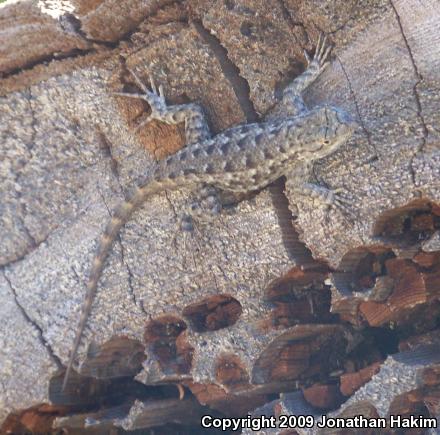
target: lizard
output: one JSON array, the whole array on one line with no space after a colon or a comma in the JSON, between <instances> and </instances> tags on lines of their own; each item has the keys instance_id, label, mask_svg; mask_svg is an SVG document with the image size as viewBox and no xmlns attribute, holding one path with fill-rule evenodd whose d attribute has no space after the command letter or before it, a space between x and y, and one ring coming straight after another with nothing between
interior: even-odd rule
<instances>
[{"instance_id":1,"label":"lizard","mask_svg":"<svg viewBox=\"0 0 440 435\"><path fill-rule=\"evenodd\" d=\"M311 196L329 206L345 207L344 197L332 190L306 181L315 161L333 153L350 138L357 124L349 114L340 108L329 106L319 106L309 110L304 103L302 93L321 73L330 63L329 59L332 47L327 42L327 38L320 34L313 59L304 51L307 64L306 70L285 87L275 115L261 122L235 126L212 137L202 107L195 103L167 106L162 85L158 89L150 77L150 90L134 72L130 71L143 93L132 93L116 92L117 96L143 99L150 105L151 113L142 124L154 119L170 124L185 123L186 146L174 154L159 162L142 183L132 189L125 201L116 208L101 237L90 272L78 327L63 380L62 391L66 387L91 309L106 259L119 232L135 211L150 197L163 191L180 189L184 186L201 191L213 215L219 212L217 192L230 192L238 194L257 192L284 175L299 194ZM187 217L182 229L191 230L190 222Z\"/></svg>"}]
</instances>

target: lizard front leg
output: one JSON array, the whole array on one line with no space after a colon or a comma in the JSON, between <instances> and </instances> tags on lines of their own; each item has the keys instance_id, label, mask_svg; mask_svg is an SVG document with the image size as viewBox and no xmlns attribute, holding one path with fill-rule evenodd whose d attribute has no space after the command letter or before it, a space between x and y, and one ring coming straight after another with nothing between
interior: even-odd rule
<instances>
[{"instance_id":1,"label":"lizard front leg","mask_svg":"<svg viewBox=\"0 0 440 435\"><path fill-rule=\"evenodd\" d=\"M332 47L327 45L327 37L320 34L313 59L312 61L306 51L304 51L308 66L304 72L296 78L283 90L282 99L274 111L274 115L271 114L271 117L282 114L290 116L296 116L307 111L307 109L302 96L303 91L312 83L317 79L324 69L328 66L329 62L328 60Z\"/></svg>"},{"instance_id":2,"label":"lizard front leg","mask_svg":"<svg viewBox=\"0 0 440 435\"><path fill-rule=\"evenodd\" d=\"M352 214L348 206L352 203L342 195L343 190L342 188L332 189L312 183L303 183L293 186L286 182L286 186L293 192L298 195L305 196L312 200L317 205L323 205L327 207L332 207L340 210L347 214Z\"/></svg>"},{"instance_id":3,"label":"lizard front leg","mask_svg":"<svg viewBox=\"0 0 440 435\"><path fill-rule=\"evenodd\" d=\"M308 164L303 164L286 174L286 190L293 193L295 195L307 197L309 201L311 200L317 207L322 206L329 208L334 208L340 211L345 215L351 218L353 217L353 213L351 209L351 201L342 194L343 190L339 188L335 189L331 189L308 181L313 167L312 163Z\"/></svg>"},{"instance_id":4,"label":"lizard front leg","mask_svg":"<svg viewBox=\"0 0 440 435\"><path fill-rule=\"evenodd\" d=\"M157 88L152 78L150 78L150 82L151 90L149 90L136 74L132 71L130 71L138 85L144 93L143 94L118 92L113 94L120 96L143 99L148 103L151 109L151 113L137 128L141 127L152 120L157 120L173 125L185 122L185 129L186 145L196 143L210 138L211 134L202 107L195 103L167 106L165 99L162 84Z\"/></svg>"}]
</instances>

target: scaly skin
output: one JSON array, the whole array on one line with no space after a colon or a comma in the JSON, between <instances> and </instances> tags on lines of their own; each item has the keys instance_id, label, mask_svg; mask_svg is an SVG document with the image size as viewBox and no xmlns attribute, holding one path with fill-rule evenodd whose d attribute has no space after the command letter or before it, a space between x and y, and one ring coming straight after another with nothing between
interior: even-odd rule
<instances>
[{"instance_id":1,"label":"scaly skin","mask_svg":"<svg viewBox=\"0 0 440 435\"><path fill-rule=\"evenodd\" d=\"M158 93L155 84L151 80L151 91L133 74L144 94L116 94L121 96L145 99L153 111L146 121L154 119L171 124L185 122L186 140L187 146L158 164L148 181L136 188L127 200L116 209L101 238L88 280L87 291L77 332L62 386L65 389L97 289L98 283L113 243L119 231L131 217L134 211L153 195L165 190L172 190L188 185L194 188L206 187L240 193L247 193L261 189L283 175L298 179L298 193L320 198L323 202L344 208L343 199L328 189L308 183L304 176L305 171L298 172L298 163L310 169L314 161L333 153L350 137L356 125L348 114L337 108L328 106L307 110L301 95L302 91L315 80L327 65L330 48L326 46L326 39L320 38L317 45L315 56L312 61L306 56L309 65L306 71L292 82L284 91L279 107L281 115L265 122L244 125L229 129L212 138L201 108L195 104L167 106L161 86Z\"/></svg>"}]
</instances>

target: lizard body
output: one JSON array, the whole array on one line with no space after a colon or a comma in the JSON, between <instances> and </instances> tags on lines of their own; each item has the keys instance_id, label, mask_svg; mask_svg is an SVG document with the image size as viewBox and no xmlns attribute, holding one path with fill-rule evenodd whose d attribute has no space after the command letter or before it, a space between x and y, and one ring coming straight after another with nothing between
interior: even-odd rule
<instances>
[{"instance_id":1,"label":"lizard body","mask_svg":"<svg viewBox=\"0 0 440 435\"><path fill-rule=\"evenodd\" d=\"M147 120L157 119L170 124L185 122L186 146L175 154L160 162L146 181L134 189L125 202L116 209L101 238L91 270L79 325L63 382L63 390L66 386L92 305L107 256L118 233L131 216L149 197L162 191L178 189L184 186L197 187L207 186L224 191L247 193L261 189L283 175L294 177L298 182L298 192L318 197L328 204L343 206L339 198L328 189L306 183L303 172L299 173L297 169L298 163L309 169L313 162L334 152L351 136L356 124L347 113L338 108L328 106L307 110L301 96L302 91L315 80L328 63L330 47L326 47L326 39L319 38L313 61L306 56L309 63L308 69L285 89L280 106L283 114L265 122L243 125L229 129L211 138L202 110L197 104L166 106L161 86L158 93L153 81L150 90L133 74L144 94L117 94L127 97L142 98L148 102L153 111Z\"/></svg>"}]
</instances>

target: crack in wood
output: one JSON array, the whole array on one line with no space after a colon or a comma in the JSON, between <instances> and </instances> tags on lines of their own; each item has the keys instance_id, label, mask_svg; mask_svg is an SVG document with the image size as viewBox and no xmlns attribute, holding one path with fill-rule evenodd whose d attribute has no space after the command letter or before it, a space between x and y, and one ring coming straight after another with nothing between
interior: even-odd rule
<instances>
[{"instance_id":1,"label":"crack in wood","mask_svg":"<svg viewBox=\"0 0 440 435\"><path fill-rule=\"evenodd\" d=\"M10 289L15 303L17 307L27 322L29 324L36 329L39 341L44 347L47 351L51 359L60 370L64 367L59 357L55 353L50 345L44 336L43 330L36 321L32 319L25 309L18 300L17 292L2 266L1 270L4 278L8 285Z\"/></svg>"},{"instance_id":2,"label":"crack in wood","mask_svg":"<svg viewBox=\"0 0 440 435\"><path fill-rule=\"evenodd\" d=\"M305 26L301 21L296 21L294 20L290 11L285 4L284 0L277 0L283 16L284 18L292 29L297 28L301 29L302 33L303 42L304 44L304 40L306 44L310 43L310 39ZM293 35L296 40L297 44L302 45L302 44L298 39L297 35L293 34L295 35Z\"/></svg>"},{"instance_id":3,"label":"crack in wood","mask_svg":"<svg viewBox=\"0 0 440 435\"><path fill-rule=\"evenodd\" d=\"M98 125L97 129L99 141L100 149L103 151L104 155L110 159L110 168L112 173L117 180L122 192L123 191L122 186L120 182L119 163L113 154L113 144L109 141L107 137L100 127Z\"/></svg>"},{"instance_id":4,"label":"crack in wood","mask_svg":"<svg viewBox=\"0 0 440 435\"><path fill-rule=\"evenodd\" d=\"M342 61L339 56L335 56L341 66L342 71L347 81L349 89L353 99L355 105L356 111L362 130L363 130L370 148L373 150L373 154L372 159L368 161L370 163L373 161L378 160L378 153L376 147L371 140L371 134L366 127L363 119L361 115L359 105L353 88L348 74Z\"/></svg>"},{"instance_id":5,"label":"crack in wood","mask_svg":"<svg viewBox=\"0 0 440 435\"><path fill-rule=\"evenodd\" d=\"M222 45L220 40L206 29L201 21L194 20L192 23L202 39L208 44L216 58L225 77L231 85L241 108L246 117L248 123L256 122L259 120L259 116L250 97L250 87L246 79L240 75L240 69L232 61L229 57L227 49Z\"/></svg>"},{"instance_id":6,"label":"crack in wood","mask_svg":"<svg viewBox=\"0 0 440 435\"><path fill-rule=\"evenodd\" d=\"M248 123L253 122L258 122L260 118L253 105L250 95L250 88L248 82L240 74L239 68L231 61L228 55L227 49L222 45L220 40L209 32L200 21L193 21L192 23L200 35L213 51L218 61L225 76L231 84L240 105L246 117ZM305 244L299 241L298 236L293 227L292 222L292 215L289 209L288 203L288 199L284 192L284 183L280 181L271 186L269 190L282 234L283 243L290 256L298 259L298 250L294 245L302 245L301 261L307 262L311 259L311 255Z\"/></svg>"},{"instance_id":7,"label":"crack in wood","mask_svg":"<svg viewBox=\"0 0 440 435\"><path fill-rule=\"evenodd\" d=\"M315 263L310 251L304 243L300 241L298 235L293 226L293 216L291 211L289 208L289 201L285 193L285 179L280 178L269 186L267 186L271 196L272 202L277 218L281 233L283 244L290 258L304 264Z\"/></svg>"},{"instance_id":8,"label":"crack in wood","mask_svg":"<svg viewBox=\"0 0 440 435\"><path fill-rule=\"evenodd\" d=\"M136 32L140 24L146 19L156 15L165 7L174 4L182 3L182 0L163 0L154 12L146 15L132 28L113 42L91 38L87 37L86 33L82 29L82 25L81 20L77 19L74 15L67 13L63 16L64 20L70 24L70 32L75 34L86 42L91 43L93 47L84 49L78 48L74 48L63 53L53 53L39 57L39 58L6 72L0 71L0 79L5 79L25 71L32 70L37 66L61 60L70 59L97 53L104 50L110 50L118 48L120 42L130 42L131 35ZM61 27L64 30L63 24Z\"/></svg>"},{"instance_id":9,"label":"crack in wood","mask_svg":"<svg viewBox=\"0 0 440 435\"><path fill-rule=\"evenodd\" d=\"M26 236L30 236L29 237L30 246L28 246L25 252L11 260L3 264L0 263L0 267L8 267L13 265L23 260L29 255L39 248L40 245L46 242L51 235L58 227L56 227L44 237L41 241L36 241L29 233L28 235L29 229L25 225L22 219L20 219L20 223L21 223L25 232Z\"/></svg>"},{"instance_id":10,"label":"crack in wood","mask_svg":"<svg viewBox=\"0 0 440 435\"><path fill-rule=\"evenodd\" d=\"M21 66L13 69L7 72L0 72L0 79L6 79L10 77L18 74L24 71L32 70L37 66L44 64L48 64L52 62L52 61L56 61L68 59L75 58L95 53L98 51L92 48L90 49L80 49L76 48L66 52L57 54L58 55L53 54L42 56L35 60L30 62L28 62Z\"/></svg>"},{"instance_id":11,"label":"crack in wood","mask_svg":"<svg viewBox=\"0 0 440 435\"><path fill-rule=\"evenodd\" d=\"M416 156L424 150L429 133L422 111L422 107L418 91L418 87L423 80L422 76L418 69L411 47L405 33L401 19L393 0L389 0L391 6L394 12L398 26L408 53L413 70L416 77L416 81L412 89L413 94L417 110L417 115L422 127L422 134L421 143L416 149L409 163L409 170L412 178L412 182L416 185L416 175L413 167L413 163Z\"/></svg>"}]
</instances>

